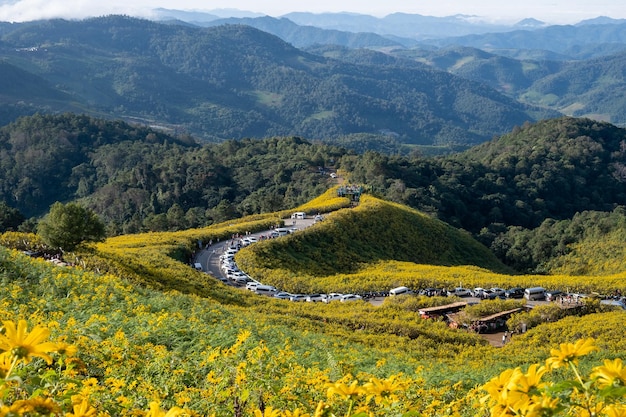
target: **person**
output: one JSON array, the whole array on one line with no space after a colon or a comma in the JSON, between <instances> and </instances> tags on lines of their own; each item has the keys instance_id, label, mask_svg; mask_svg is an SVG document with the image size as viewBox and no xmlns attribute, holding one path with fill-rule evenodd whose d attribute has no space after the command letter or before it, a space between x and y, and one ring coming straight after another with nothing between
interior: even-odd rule
<instances>
[{"instance_id":1,"label":"person","mask_svg":"<svg viewBox=\"0 0 626 417\"><path fill-rule=\"evenodd\" d=\"M505 331L502 337L502 344L503 346L506 342L507 337L509 332Z\"/></svg>"}]
</instances>

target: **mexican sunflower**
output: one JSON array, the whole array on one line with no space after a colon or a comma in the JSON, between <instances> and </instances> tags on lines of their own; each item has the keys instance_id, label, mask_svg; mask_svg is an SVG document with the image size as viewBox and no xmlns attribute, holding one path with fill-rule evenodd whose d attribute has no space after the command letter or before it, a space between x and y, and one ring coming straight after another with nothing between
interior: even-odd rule
<instances>
[{"instance_id":1,"label":"mexican sunflower","mask_svg":"<svg viewBox=\"0 0 626 417\"><path fill-rule=\"evenodd\" d=\"M0 351L9 352L13 357L28 363L34 357L39 357L45 360L48 364L52 363L52 359L48 353L56 351L57 347L55 343L45 341L51 332L43 326L35 326L28 334L27 329L27 322L24 320L19 320L17 327L13 321L3 321L5 333L0 335Z\"/></svg>"},{"instance_id":2,"label":"mexican sunflower","mask_svg":"<svg viewBox=\"0 0 626 417\"><path fill-rule=\"evenodd\" d=\"M600 350L594 345L594 341L591 337L587 339L581 339L573 343L564 343L560 344L560 349L552 349L551 354L552 356L546 360L546 367L555 369L562 366L566 366L570 363L577 364L577 358L585 355L593 351Z\"/></svg>"}]
</instances>

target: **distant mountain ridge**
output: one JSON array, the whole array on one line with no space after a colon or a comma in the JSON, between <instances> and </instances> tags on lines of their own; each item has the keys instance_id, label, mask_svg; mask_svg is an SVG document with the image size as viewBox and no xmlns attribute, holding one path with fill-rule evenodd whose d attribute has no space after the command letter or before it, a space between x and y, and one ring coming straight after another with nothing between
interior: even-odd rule
<instances>
[{"instance_id":1,"label":"distant mountain ridge","mask_svg":"<svg viewBox=\"0 0 626 417\"><path fill-rule=\"evenodd\" d=\"M311 138L327 138L360 133L394 135L400 142L421 144L446 143L479 143L526 121L557 114L521 104L483 85L426 67L385 67L351 64L306 53L272 35L244 25L225 25L213 28L199 28L177 25L168 25L121 16L111 16L81 21L54 20L15 25L5 24L0 27L4 34L1 38L0 59L47 82L49 87L72 98L63 103L63 109L141 121L146 124L190 132L207 140L284 135L295 135ZM24 99L19 93L2 98L0 105L9 106ZM54 109L56 104L48 100L44 104Z\"/></svg>"}]
</instances>

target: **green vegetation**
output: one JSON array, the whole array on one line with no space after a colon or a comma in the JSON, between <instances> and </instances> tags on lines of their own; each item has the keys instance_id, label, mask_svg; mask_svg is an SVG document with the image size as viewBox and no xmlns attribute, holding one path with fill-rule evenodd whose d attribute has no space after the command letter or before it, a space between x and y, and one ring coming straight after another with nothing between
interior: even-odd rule
<instances>
[{"instance_id":1,"label":"green vegetation","mask_svg":"<svg viewBox=\"0 0 626 417\"><path fill-rule=\"evenodd\" d=\"M270 34L245 25L225 25L209 28L159 23L119 16L110 16L80 21L53 20L44 22L3 26L0 41L6 46L0 56L11 78L28 80L2 90L7 95L0 102L0 112L5 107L7 115L0 123L11 122L10 116L36 108L41 112L73 111L117 119L135 120L147 125L160 125L171 131L186 131L205 141L297 135L302 137L332 139L351 134L378 134L382 131L392 132L404 143L431 145L445 143L475 144L502 133L541 112L492 90L444 72L424 67L355 65L306 53ZM22 110L13 108L18 102L37 103Z\"/></svg>"},{"instance_id":2,"label":"green vegetation","mask_svg":"<svg viewBox=\"0 0 626 417\"><path fill-rule=\"evenodd\" d=\"M0 195L3 230L36 231L36 222L54 201L77 201L95 212L106 224L109 235L147 231L172 231L207 225L255 213L271 213L299 206L328 190L336 183L328 174L330 169L340 169L347 181L366 185L375 196L412 207L423 213L468 232L493 251L499 259L520 272L545 273L579 261L555 260L570 253L577 242L600 240L619 242L626 202L624 188L626 131L609 124L584 119L562 118L524 125L504 136L461 153L428 158L414 152L406 156L366 152L360 155L337 147L295 138L229 141L219 144L198 145L188 136L175 137L156 131L123 123L67 114L58 116L34 115L0 129ZM577 272L621 273L621 263L608 261L613 248L607 246L605 260L590 267L594 254L584 255ZM327 202L322 211L332 211L349 203L341 199ZM374 136L353 137L354 143L376 141ZM398 150L392 140L381 146ZM314 213L305 205L304 211Z\"/></svg>"},{"instance_id":3,"label":"green vegetation","mask_svg":"<svg viewBox=\"0 0 626 417\"><path fill-rule=\"evenodd\" d=\"M500 272L508 270L488 250L466 234L452 228L444 223L405 207L376 199L363 194L359 206L353 209L339 211L328 216L323 222L287 238L259 243L243 250L237 257L238 264L246 271L264 281L289 291L312 292L321 291L332 292L332 288L317 286L316 278L330 275L355 273L364 266L387 260L391 260L434 265L474 265ZM384 288L369 288L369 290L389 290Z\"/></svg>"},{"instance_id":4,"label":"green vegetation","mask_svg":"<svg viewBox=\"0 0 626 417\"><path fill-rule=\"evenodd\" d=\"M252 415L255 409L267 407L313 411L321 400L345 413L347 404L327 396L329 384L400 378L407 381L407 388L397 392L400 410L418 410L434 416L447 415L474 416L479 405L477 388L505 369L545 361L554 345L593 337L601 351L579 362L582 369L620 355L626 348L623 312L594 313L541 324L523 334L516 335L505 348L490 347L475 334L450 328L440 321L421 319L416 313L420 308L445 303L445 299L418 297L393 297L378 307L362 302L326 304L295 303L267 298L229 287L181 262L200 240L223 238L249 230L263 230L277 221L277 212L186 231L116 236L76 254L77 268L61 268L0 247L0 283L3 288L0 320L28 319L31 323L49 323L54 336L79 348L67 375L62 366L46 375L68 398L80 394L100 409L119 415L148 407L148 401L157 400L167 408L181 406L202 414L234 414L236 409ZM472 264L495 261L484 248L440 222L402 206L366 196L358 207L339 210L317 225L288 238L266 243L298 245L298 241L320 244L340 233L350 233L359 252L388 259L427 260L431 262ZM431 282L453 285L457 279L486 283L538 281L549 277L506 276L475 267L419 265L397 261L397 267L384 270L387 279L406 282L429 274ZM369 283L361 277L389 284L373 271L392 262L363 259L357 274L351 285L366 290ZM387 232L407 241L407 246L381 248L373 233L383 233L380 214L384 214ZM601 286L609 277L568 277L573 286ZM486 305L472 310L475 314L489 314L516 302ZM314 212L333 200L331 192L306 206ZM34 361L34 374L20 366L20 380L29 381L44 362ZM292 270L301 270L308 261L290 258ZM333 252L349 251L338 235ZM239 254L244 255L268 246L259 242ZM332 261L339 267L350 269L340 257ZM359 234L361 225L373 228L369 233ZM14 232L2 242L18 241ZM12 391L3 391L4 400ZM613 281L623 286L623 278ZM406 276L401 268L412 270Z\"/></svg>"},{"instance_id":5,"label":"green vegetation","mask_svg":"<svg viewBox=\"0 0 626 417\"><path fill-rule=\"evenodd\" d=\"M94 242L103 241L105 237L105 225L97 216L94 212L75 203L70 203L64 204L57 202L50 207L50 212L38 223L38 233L46 244L50 247L56 249L60 249L64 251L72 251L79 245L85 242Z\"/></svg>"}]
</instances>

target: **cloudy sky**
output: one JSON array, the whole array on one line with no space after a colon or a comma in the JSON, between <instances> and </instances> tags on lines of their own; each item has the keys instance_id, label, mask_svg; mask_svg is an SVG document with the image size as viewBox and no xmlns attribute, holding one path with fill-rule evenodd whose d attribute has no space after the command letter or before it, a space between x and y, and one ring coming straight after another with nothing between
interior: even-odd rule
<instances>
[{"instance_id":1,"label":"cloudy sky","mask_svg":"<svg viewBox=\"0 0 626 417\"><path fill-rule=\"evenodd\" d=\"M150 10L158 7L183 10L210 11L216 9L237 9L278 16L294 11L323 12L350 12L373 15L381 17L394 12L402 12L433 16L447 16L457 14L464 14L480 16L493 21L512 22L531 17L553 24L562 24L575 23L585 19L601 16L616 18L626 18L626 2L622 0L487 0L388 0L377 2L362 0L319 0L313 1L279 0L102 0L0 0L0 21L25 21L53 17L78 18L111 14L121 14L149 17Z\"/></svg>"}]
</instances>

